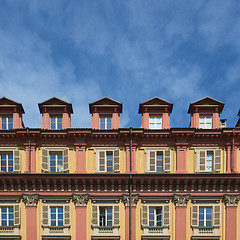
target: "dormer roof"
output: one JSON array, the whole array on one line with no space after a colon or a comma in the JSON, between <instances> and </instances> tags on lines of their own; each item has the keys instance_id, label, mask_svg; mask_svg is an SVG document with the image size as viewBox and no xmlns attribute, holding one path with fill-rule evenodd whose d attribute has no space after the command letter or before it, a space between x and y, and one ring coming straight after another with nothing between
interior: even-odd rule
<instances>
[{"instance_id":1,"label":"dormer roof","mask_svg":"<svg viewBox=\"0 0 240 240\"><path fill-rule=\"evenodd\" d=\"M51 98L45 101L38 104L40 112L41 113L43 113L43 109L46 108L53 108L51 107L58 108L64 108L66 107L69 112L72 113L73 113L73 111L72 104L62 100L63 99L56 98L58 97L54 97L52 98Z\"/></svg>"},{"instance_id":2,"label":"dormer roof","mask_svg":"<svg viewBox=\"0 0 240 240\"><path fill-rule=\"evenodd\" d=\"M16 107L19 112L24 113L25 113L24 109L21 103L19 103L8 98L4 97L3 97L1 98L0 99L0 108L12 108Z\"/></svg>"},{"instance_id":3,"label":"dormer roof","mask_svg":"<svg viewBox=\"0 0 240 240\"><path fill-rule=\"evenodd\" d=\"M122 113L122 103L119 102L107 97L103 97L105 98L102 98L89 104L89 110L91 114L94 112L94 108L117 108L117 112Z\"/></svg>"},{"instance_id":4,"label":"dormer roof","mask_svg":"<svg viewBox=\"0 0 240 240\"><path fill-rule=\"evenodd\" d=\"M173 105L173 103L171 103L158 97L155 97L139 104L139 113L143 113L144 112L144 108L157 108L161 109L162 108L167 108L165 107L169 108L169 113L173 112L172 111Z\"/></svg>"},{"instance_id":5,"label":"dormer roof","mask_svg":"<svg viewBox=\"0 0 240 240\"><path fill-rule=\"evenodd\" d=\"M225 104L225 103L222 102L207 96L208 97L203 98L192 103L191 102L188 110L188 113L192 113L193 111L193 109L198 108L207 108L211 107L209 108L218 107L219 109L219 113L221 113Z\"/></svg>"}]
</instances>

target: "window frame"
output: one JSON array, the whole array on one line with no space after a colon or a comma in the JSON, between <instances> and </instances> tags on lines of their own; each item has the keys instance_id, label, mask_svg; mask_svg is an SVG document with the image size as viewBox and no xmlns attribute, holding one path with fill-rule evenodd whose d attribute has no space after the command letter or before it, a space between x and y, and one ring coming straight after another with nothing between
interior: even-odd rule
<instances>
[{"instance_id":1,"label":"window frame","mask_svg":"<svg viewBox=\"0 0 240 240\"><path fill-rule=\"evenodd\" d=\"M199 129L212 129L213 123L213 116L211 115L204 115L200 114L199 117ZM211 118L211 126L209 127L207 127L207 124L210 124L207 122L207 118ZM205 119L204 120L203 123L200 122L201 118ZM200 127L200 124L204 124L204 127Z\"/></svg>"},{"instance_id":2,"label":"window frame","mask_svg":"<svg viewBox=\"0 0 240 240\"><path fill-rule=\"evenodd\" d=\"M96 167L95 172L106 173L116 173L120 172L120 149L118 148L98 148L94 149L96 156ZM107 165L108 160L107 159L107 152L112 152L112 171L107 171L108 166ZM104 167L104 170L101 170L102 167Z\"/></svg>"},{"instance_id":3,"label":"window frame","mask_svg":"<svg viewBox=\"0 0 240 240\"><path fill-rule=\"evenodd\" d=\"M13 130L14 129L13 126L13 116L7 115L6 116L2 115L0 118L1 125L0 123L1 130ZM5 122L6 126L6 129L3 128L3 120L1 119L6 118L6 124ZM12 119L12 123L9 123L9 118ZM12 128L9 127L10 124L12 124Z\"/></svg>"},{"instance_id":4,"label":"window frame","mask_svg":"<svg viewBox=\"0 0 240 240\"><path fill-rule=\"evenodd\" d=\"M0 148L0 173L15 172L21 172L21 153L20 149L16 148ZM13 171L8 171L8 164L9 166L8 161L8 159L6 159L6 169L7 171L2 171L2 155L5 155L1 153L12 153L13 157Z\"/></svg>"},{"instance_id":5,"label":"window frame","mask_svg":"<svg viewBox=\"0 0 240 240\"><path fill-rule=\"evenodd\" d=\"M113 125L112 127L113 122L112 115L100 115L99 118L99 129L102 130L109 130L113 129ZM111 123L108 123L108 119L111 119ZM108 124L112 124L110 126L110 128L108 128ZM102 119L104 119L104 123L101 122ZM104 126L104 128L101 127Z\"/></svg>"},{"instance_id":6,"label":"window frame","mask_svg":"<svg viewBox=\"0 0 240 240\"><path fill-rule=\"evenodd\" d=\"M163 125L163 120L162 115L150 115L149 117L149 129L154 130L164 129L163 128L162 123ZM160 123L157 122L157 118L160 118ZM150 125L153 124L154 124L154 125L153 129ZM160 124L160 127L157 127L157 124ZM152 119L155 121L151 122L151 120Z\"/></svg>"},{"instance_id":7,"label":"window frame","mask_svg":"<svg viewBox=\"0 0 240 240\"><path fill-rule=\"evenodd\" d=\"M0 228L20 228L21 215L20 206L18 203L0 203ZM9 225L9 223L6 225L2 225L2 208L11 208L9 207L13 208L13 225ZM8 217L9 212L7 215L7 222L9 219L9 215Z\"/></svg>"},{"instance_id":8,"label":"window frame","mask_svg":"<svg viewBox=\"0 0 240 240\"><path fill-rule=\"evenodd\" d=\"M69 148L47 148L43 147L42 149L41 147L41 169L43 172L52 173L65 173L69 171ZM62 167L62 171L57 171L51 172L51 156L50 152L58 153L62 153L58 155L63 155L62 156L62 163L63 163ZM55 165L55 169L57 170L57 165ZM57 163L57 159L55 159L55 163ZM53 155L57 156L57 154L52 154Z\"/></svg>"},{"instance_id":9,"label":"window frame","mask_svg":"<svg viewBox=\"0 0 240 240\"><path fill-rule=\"evenodd\" d=\"M50 115L50 130L62 130L63 128L63 116L61 115ZM58 123L59 124L61 124L61 128L58 127ZM61 122L59 123L58 120L61 119ZM52 128L52 124L54 124L54 128ZM54 121L51 120L54 119Z\"/></svg>"}]
</instances>

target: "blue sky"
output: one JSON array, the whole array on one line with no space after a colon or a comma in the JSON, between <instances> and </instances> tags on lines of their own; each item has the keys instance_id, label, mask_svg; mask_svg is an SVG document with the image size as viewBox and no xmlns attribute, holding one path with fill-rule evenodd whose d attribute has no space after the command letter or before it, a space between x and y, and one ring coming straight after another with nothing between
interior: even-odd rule
<instances>
[{"instance_id":1,"label":"blue sky","mask_svg":"<svg viewBox=\"0 0 240 240\"><path fill-rule=\"evenodd\" d=\"M123 103L123 113L121 117L121 127L141 127L141 117L138 113L138 104L156 96L174 103L173 112L171 116L171 127L188 127L190 118L187 112L190 103L206 96L210 96L226 104L220 118L227 118L229 127L235 126L238 119L240 88L240 0L200 0L196 1L188 0L175 1L171 0L75 0L21 0L9 1L1 0L0 17L0 96L4 96L22 103L25 109L24 121L26 126L35 127L41 127L41 116L38 109L38 103L55 96L73 104L74 112L72 119L72 127L91 127L91 119L88 104L100 98L107 96Z\"/></svg>"}]
</instances>

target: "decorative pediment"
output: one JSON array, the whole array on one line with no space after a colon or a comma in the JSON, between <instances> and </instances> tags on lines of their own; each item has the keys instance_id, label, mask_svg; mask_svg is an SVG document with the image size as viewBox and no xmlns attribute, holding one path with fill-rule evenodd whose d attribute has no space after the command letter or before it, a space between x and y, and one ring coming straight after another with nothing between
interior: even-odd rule
<instances>
[{"instance_id":1,"label":"decorative pediment","mask_svg":"<svg viewBox=\"0 0 240 240\"><path fill-rule=\"evenodd\" d=\"M0 100L0 108L17 108L19 112L24 113L25 113L23 108L22 104L12 100L5 97L2 97Z\"/></svg>"},{"instance_id":2,"label":"decorative pediment","mask_svg":"<svg viewBox=\"0 0 240 240\"><path fill-rule=\"evenodd\" d=\"M171 103L167 101L157 97L155 97L139 104L139 113L143 113L146 109L150 108L150 109L152 108L157 109L155 108L160 109L165 109L167 108L169 113L173 112L172 111L173 103Z\"/></svg>"},{"instance_id":3,"label":"decorative pediment","mask_svg":"<svg viewBox=\"0 0 240 240\"><path fill-rule=\"evenodd\" d=\"M67 108L70 113L74 113L73 112L72 104L62 100L56 97L52 97L54 98L51 98L45 101L38 104L39 105L39 109L42 114L44 108L55 107L62 108L60 107L65 108Z\"/></svg>"},{"instance_id":4,"label":"decorative pediment","mask_svg":"<svg viewBox=\"0 0 240 240\"><path fill-rule=\"evenodd\" d=\"M199 108L204 108L209 107L207 108L211 107L220 109L218 110L221 114L221 112L225 104L224 103L212 98L207 96L207 97L201 99L194 102L190 104L189 108L188 113L190 113L194 110L192 109Z\"/></svg>"},{"instance_id":5,"label":"decorative pediment","mask_svg":"<svg viewBox=\"0 0 240 240\"><path fill-rule=\"evenodd\" d=\"M89 104L90 113L93 113L95 109L96 112L96 109L111 108L115 108L116 110L114 111L121 113L122 113L122 103L119 102L107 97L103 97L105 98L102 98L96 101Z\"/></svg>"}]
</instances>

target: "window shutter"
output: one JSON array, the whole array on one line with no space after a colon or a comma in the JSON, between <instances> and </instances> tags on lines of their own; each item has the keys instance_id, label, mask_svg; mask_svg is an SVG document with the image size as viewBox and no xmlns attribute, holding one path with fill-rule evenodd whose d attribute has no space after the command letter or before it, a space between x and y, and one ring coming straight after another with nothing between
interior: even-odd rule
<instances>
[{"instance_id":1,"label":"window shutter","mask_svg":"<svg viewBox=\"0 0 240 240\"><path fill-rule=\"evenodd\" d=\"M115 205L113 208L114 218L114 226L119 226L120 224L120 211L119 213L120 209L119 211L119 205Z\"/></svg>"},{"instance_id":2,"label":"window shutter","mask_svg":"<svg viewBox=\"0 0 240 240\"><path fill-rule=\"evenodd\" d=\"M42 226L48 226L49 224L49 206L47 205L43 205L42 208Z\"/></svg>"},{"instance_id":3,"label":"window shutter","mask_svg":"<svg viewBox=\"0 0 240 240\"><path fill-rule=\"evenodd\" d=\"M164 205L163 208L163 225L165 226L169 226L170 222L170 206L168 205Z\"/></svg>"},{"instance_id":4,"label":"window shutter","mask_svg":"<svg viewBox=\"0 0 240 240\"><path fill-rule=\"evenodd\" d=\"M94 205L91 206L91 210L92 220L91 218L92 225L93 227L97 227L98 225L98 206Z\"/></svg>"},{"instance_id":5,"label":"window shutter","mask_svg":"<svg viewBox=\"0 0 240 240\"><path fill-rule=\"evenodd\" d=\"M199 170L200 172L204 172L205 171L205 167L206 155L207 152L204 150L200 151L199 152Z\"/></svg>"},{"instance_id":6,"label":"window shutter","mask_svg":"<svg viewBox=\"0 0 240 240\"><path fill-rule=\"evenodd\" d=\"M148 206L146 205L142 205L141 212L141 223L143 227L149 226L148 225Z\"/></svg>"},{"instance_id":7,"label":"window shutter","mask_svg":"<svg viewBox=\"0 0 240 240\"><path fill-rule=\"evenodd\" d=\"M199 206L192 206L191 209L191 226L194 227L198 227L199 223L198 222L198 216Z\"/></svg>"},{"instance_id":8,"label":"window shutter","mask_svg":"<svg viewBox=\"0 0 240 240\"><path fill-rule=\"evenodd\" d=\"M20 171L21 169L21 163L20 150L15 150L13 151L14 165L14 171Z\"/></svg>"},{"instance_id":9,"label":"window shutter","mask_svg":"<svg viewBox=\"0 0 240 240\"><path fill-rule=\"evenodd\" d=\"M42 170L47 171L49 171L49 153L47 149L41 149L41 162L42 160L41 165Z\"/></svg>"},{"instance_id":10,"label":"window shutter","mask_svg":"<svg viewBox=\"0 0 240 240\"><path fill-rule=\"evenodd\" d=\"M70 226L70 205L64 205L64 226Z\"/></svg>"},{"instance_id":11,"label":"window shutter","mask_svg":"<svg viewBox=\"0 0 240 240\"><path fill-rule=\"evenodd\" d=\"M215 205L214 207L213 205L213 226L218 227L220 227L220 220L221 222L220 217L220 207L219 205Z\"/></svg>"},{"instance_id":12,"label":"window shutter","mask_svg":"<svg viewBox=\"0 0 240 240\"><path fill-rule=\"evenodd\" d=\"M114 161L113 165L114 169L115 172L120 171L120 154L119 150L114 150Z\"/></svg>"},{"instance_id":13,"label":"window shutter","mask_svg":"<svg viewBox=\"0 0 240 240\"><path fill-rule=\"evenodd\" d=\"M163 151L164 158L164 162L163 167L164 165L164 171L166 172L170 172L171 168L171 152L170 150L167 150Z\"/></svg>"},{"instance_id":14,"label":"window shutter","mask_svg":"<svg viewBox=\"0 0 240 240\"><path fill-rule=\"evenodd\" d=\"M146 172L149 172L150 168L150 151L147 150L146 153Z\"/></svg>"},{"instance_id":15,"label":"window shutter","mask_svg":"<svg viewBox=\"0 0 240 240\"><path fill-rule=\"evenodd\" d=\"M156 170L155 165L156 167L156 151L150 151L149 155L150 155L149 167L149 171L151 172L155 172Z\"/></svg>"},{"instance_id":16,"label":"window shutter","mask_svg":"<svg viewBox=\"0 0 240 240\"><path fill-rule=\"evenodd\" d=\"M106 152L104 151L99 151L99 169L98 170L102 172L106 171L105 168L106 160L105 162L106 156Z\"/></svg>"},{"instance_id":17,"label":"window shutter","mask_svg":"<svg viewBox=\"0 0 240 240\"><path fill-rule=\"evenodd\" d=\"M14 205L14 224L15 226L19 226L20 224L20 207L17 203L17 205Z\"/></svg>"},{"instance_id":18,"label":"window shutter","mask_svg":"<svg viewBox=\"0 0 240 240\"><path fill-rule=\"evenodd\" d=\"M69 169L69 149L64 149L63 152L63 169L64 171L68 171Z\"/></svg>"},{"instance_id":19,"label":"window shutter","mask_svg":"<svg viewBox=\"0 0 240 240\"><path fill-rule=\"evenodd\" d=\"M214 151L214 171L220 171L221 169L222 152L222 151L221 149L217 149L215 150Z\"/></svg>"}]
</instances>

